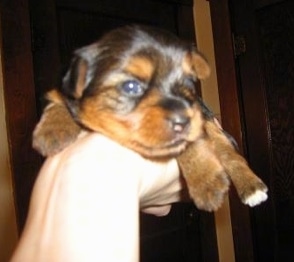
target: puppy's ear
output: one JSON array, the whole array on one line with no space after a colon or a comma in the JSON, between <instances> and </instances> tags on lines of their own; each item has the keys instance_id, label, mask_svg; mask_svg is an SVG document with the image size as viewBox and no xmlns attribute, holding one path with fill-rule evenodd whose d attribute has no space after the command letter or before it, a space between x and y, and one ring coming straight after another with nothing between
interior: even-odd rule
<instances>
[{"instance_id":1,"label":"puppy's ear","mask_svg":"<svg viewBox=\"0 0 294 262\"><path fill-rule=\"evenodd\" d=\"M86 87L86 77L88 66L87 61L80 57L75 56L72 61L69 69L63 79L62 84L62 91L63 93L71 98L78 99L82 96L83 92Z\"/></svg>"},{"instance_id":2,"label":"puppy's ear","mask_svg":"<svg viewBox=\"0 0 294 262\"><path fill-rule=\"evenodd\" d=\"M94 74L93 73L96 67L94 65L98 55L99 55L99 49L96 43L92 45L76 50L75 52L69 68L67 72L62 81L62 92L67 96L74 99L78 99L82 97L84 91L88 86L90 84Z\"/></svg>"},{"instance_id":3,"label":"puppy's ear","mask_svg":"<svg viewBox=\"0 0 294 262\"><path fill-rule=\"evenodd\" d=\"M190 54L190 61L192 65L192 67L195 72L198 79L205 79L210 75L211 71L210 67L209 67L208 63L203 55L196 51L192 51Z\"/></svg>"}]
</instances>

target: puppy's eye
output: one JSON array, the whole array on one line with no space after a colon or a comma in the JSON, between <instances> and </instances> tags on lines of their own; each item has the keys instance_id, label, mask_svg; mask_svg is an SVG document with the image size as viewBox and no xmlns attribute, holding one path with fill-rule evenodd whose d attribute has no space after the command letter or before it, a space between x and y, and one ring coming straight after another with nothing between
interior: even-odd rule
<instances>
[{"instance_id":1,"label":"puppy's eye","mask_svg":"<svg viewBox=\"0 0 294 262\"><path fill-rule=\"evenodd\" d=\"M196 102L195 101L196 95L196 86L194 78L190 77L185 77L176 85L173 91L174 94L183 98L192 103Z\"/></svg>"},{"instance_id":2,"label":"puppy's eye","mask_svg":"<svg viewBox=\"0 0 294 262\"><path fill-rule=\"evenodd\" d=\"M142 85L139 81L135 80L129 80L124 82L123 82L121 86L122 91L127 94L131 96L139 96L143 94L144 92L144 90Z\"/></svg>"},{"instance_id":3,"label":"puppy's eye","mask_svg":"<svg viewBox=\"0 0 294 262\"><path fill-rule=\"evenodd\" d=\"M184 77L183 84L186 88L187 88L191 89L191 91L193 90L194 92L195 88L195 80L193 78L187 77L185 79Z\"/></svg>"}]
</instances>

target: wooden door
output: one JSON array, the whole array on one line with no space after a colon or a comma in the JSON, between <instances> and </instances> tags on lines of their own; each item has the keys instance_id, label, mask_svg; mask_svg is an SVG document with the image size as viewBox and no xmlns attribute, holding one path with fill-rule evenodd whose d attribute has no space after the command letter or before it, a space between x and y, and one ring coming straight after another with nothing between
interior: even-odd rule
<instances>
[{"instance_id":1,"label":"wooden door","mask_svg":"<svg viewBox=\"0 0 294 262\"><path fill-rule=\"evenodd\" d=\"M19 225L20 232L25 220L30 193L35 177L42 161L39 157L31 148L31 134L35 124L42 110L42 100L44 93L58 83L61 75L68 63L72 52L76 48L88 44L100 37L107 30L123 25L133 23L146 24L161 27L173 32L183 38L191 41L195 41L192 6L193 2L189 0L143 0L139 1L133 0L86 0L82 1L62 0L1 0L3 43L3 61L6 97L6 107L8 114L8 123L11 145L11 151ZM169 216L162 218L142 215L141 239L142 261L166 262L181 261L218 261L218 256L213 215L199 211L191 204L177 204ZM20 130L16 120L20 121L26 127ZM15 109L16 103L20 108Z\"/></svg>"},{"instance_id":2,"label":"wooden door","mask_svg":"<svg viewBox=\"0 0 294 262\"><path fill-rule=\"evenodd\" d=\"M27 0L6 0L0 1L1 29L1 47L4 93L8 140L10 152L10 160L14 183L14 193L18 227L21 231L25 220L28 207L30 193L37 174L41 164L41 157L32 149L31 142L32 131L35 125L37 117L36 112L36 103L33 74L33 64L31 50L31 37L30 24Z\"/></svg>"},{"instance_id":3,"label":"wooden door","mask_svg":"<svg viewBox=\"0 0 294 262\"><path fill-rule=\"evenodd\" d=\"M294 142L294 79L293 68L294 55L293 51L294 43L294 2L290 0L281 1L277 0L231 0L223 1L220 5L228 11L226 19L230 22L222 33L227 36L229 46L224 54L216 55L219 60L218 73L222 84L228 81L230 85L221 91L221 96L224 110L227 114L223 115L224 119L230 119L228 108L233 107L239 116L240 122L232 129L240 134L239 138L243 143L243 151L252 167L269 186L269 199L265 204L250 210L249 221L236 212L239 208L231 197L236 261L293 261L294 235ZM216 9L217 4L212 0L212 11L214 15L214 25L216 29L216 34L220 32L216 23L218 13L221 9ZM233 68L229 80L223 80L223 75L228 66ZM246 227L250 232L242 230L242 225L235 220L244 221ZM225 45L216 43L216 50L225 49ZM248 246L253 248L251 253L246 250ZM231 59L235 50L235 62ZM237 99L229 101L232 96Z\"/></svg>"},{"instance_id":4,"label":"wooden door","mask_svg":"<svg viewBox=\"0 0 294 262\"><path fill-rule=\"evenodd\" d=\"M246 45L244 56L240 55L238 62L240 73L240 80L244 109L244 117L246 124L246 136L248 157L254 167L268 183L270 190L270 198L266 205L252 211L251 215L254 241L255 241L254 252L256 261L293 261L294 235L294 115L294 63L294 55L293 51L294 43L294 2L290 0L282 1L252 1L250 6L244 1L231 3L235 19L234 23L237 36L244 34ZM256 65L255 71L253 65Z\"/></svg>"}]
</instances>

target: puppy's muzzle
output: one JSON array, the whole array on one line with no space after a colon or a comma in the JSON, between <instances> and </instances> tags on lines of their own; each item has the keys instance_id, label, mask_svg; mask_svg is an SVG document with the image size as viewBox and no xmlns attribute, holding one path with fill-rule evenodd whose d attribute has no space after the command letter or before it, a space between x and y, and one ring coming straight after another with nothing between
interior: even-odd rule
<instances>
[{"instance_id":1,"label":"puppy's muzzle","mask_svg":"<svg viewBox=\"0 0 294 262\"><path fill-rule=\"evenodd\" d=\"M188 114L188 111L190 107L189 104L184 101L178 99L172 98L165 98L167 99L162 100L160 104L168 113L167 120L169 123L171 130L176 134L181 134L186 132L190 125L191 118Z\"/></svg>"},{"instance_id":2,"label":"puppy's muzzle","mask_svg":"<svg viewBox=\"0 0 294 262\"><path fill-rule=\"evenodd\" d=\"M172 130L176 133L180 133L178 134L185 132L187 129L190 123L190 118L183 112L175 112L170 115L168 119L170 122Z\"/></svg>"}]
</instances>

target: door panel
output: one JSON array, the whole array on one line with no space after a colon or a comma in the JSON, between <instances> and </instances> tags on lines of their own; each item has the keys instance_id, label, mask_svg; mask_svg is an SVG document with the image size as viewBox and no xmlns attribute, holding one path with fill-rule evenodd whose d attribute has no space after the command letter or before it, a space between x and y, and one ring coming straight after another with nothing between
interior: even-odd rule
<instances>
[{"instance_id":1,"label":"door panel","mask_svg":"<svg viewBox=\"0 0 294 262\"><path fill-rule=\"evenodd\" d=\"M294 2L289 0L273 5L268 5L256 11L260 37L263 63L265 71L265 92L267 104L269 127L271 163L271 187L275 211L276 251L276 261L293 261L294 233L294 134L294 55L293 51L294 45Z\"/></svg>"},{"instance_id":2,"label":"door panel","mask_svg":"<svg viewBox=\"0 0 294 262\"><path fill-rule=\"evenodd\" d=\"M236 62L238 85L241 113L243 121L243 135L245 144L246 154L250 164L256 172L269 185L269 199L265 204L250 210L253 239L254 261L293 261L294 235L294 200L293 196L294 188L294 181L293 177L294 171L294 108L293 69L294 53L292 52L294 44L294 31L293 27L294 13L294 2L290 0L284 1L262 1L230 0L232 29L235 37L241 36L245 39L246 51L236 56Z\"/></svg>"},{"instance_id":3,"label":"door panel","mask_svg":"<svg viewBox=\"0 0 294 262\"><path fill-rule=\"evenodd\" d=\"M31 134L37 119L36 112L34 83L33 72L33 65L31 51L30 24L28 10L28 4L26 0L12 0L10 1L0 1L1 23L1 45L3 84L5 103L5 109L10 157L11 170L13 175L15 204L18 221L18 228L22 229L26 216L29 196L41 162L39 155L32 149L31 142Z\"/></svg>"}]
</instances>

